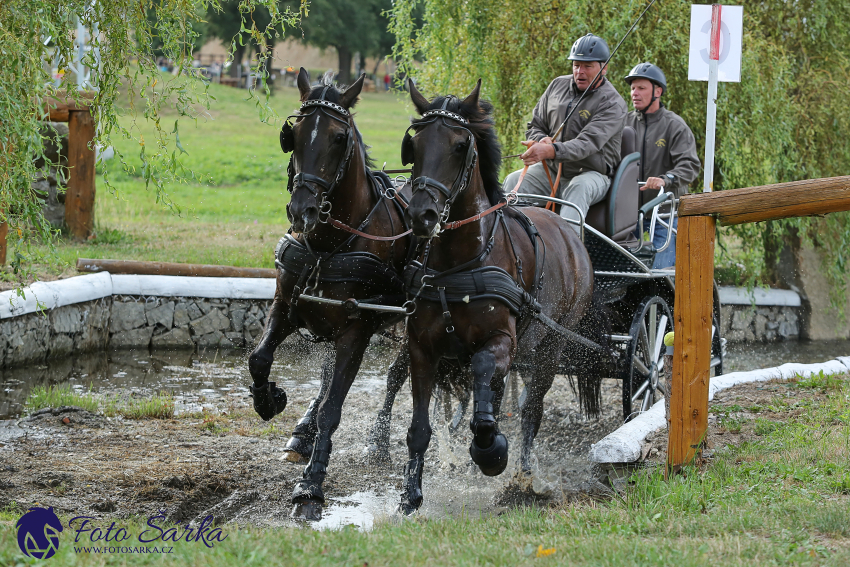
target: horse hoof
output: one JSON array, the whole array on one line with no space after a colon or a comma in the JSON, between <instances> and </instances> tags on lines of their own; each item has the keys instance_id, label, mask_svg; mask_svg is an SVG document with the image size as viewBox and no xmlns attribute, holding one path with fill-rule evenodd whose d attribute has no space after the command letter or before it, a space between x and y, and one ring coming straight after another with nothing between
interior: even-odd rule
<instances>
[{"instance_id":1,"label":"horse hoof","mask_svg":"<svg viewBox=\"0 0 850 567\"><path fill-rule=\"evenodd\" d=\"M418 512L419 507L406 502L399 503L398 512L405 518L409 518Z\"/></svg>"},{"instance_id":2,"label":"horse hoof","mask_svg":"<svg viewBox=\"0 0 850 567\"><path fill-rule=\"evenodd\" d=\"M323 503L316 501L307 500L302 502L298 502L294 504L291 514L291 518L304 521L320 521L322 518Z\"/></svg>"},{"instance_id":3,"label":"horse hoof","mask_svg":"<svg viewBox=\"0 0 850 567\"><path fill-rule=\"evenodd\" d=\"M256 388L253 384L248 386L253 398L253 405L256 412L264 421L268 421L285 409L287 402L287 397L284 391L277 387L275 382L268 382Z\"/></svg>"},{"instance_id":4,"label":"horse hoof","mask_svg":"<svg viewBox=\"0 0 850 567\"><path fill-rule=\"evenodd\" d=\"M293 435L288 441L283 449L284 453L284 460L296 463L305 463L309 461L313 451L313 444L310 442L300 437Z\"/></svg>"},{"instance_id":5,"label":"horse hoof","mask_svg":"<svg viewBox=\"0 0 850 567\"><path fill-rule=\"evenodd\" d=\"M284 450L283 455L280 460L297 464L305 464L309 462L309 458L303 456L297 452L285 449Z\"/></svg>"},{"instance_id":6,"label":"horse hoof","mask_svg":"<svg viewBox=\"0 0 850 567\"><path fill-rule=\"evenodd\" d=\"M307 479L303 479L297 482L293 490L292 498L291 500L293 504L299 504L307 502L316 502L323 504L325 500L323 492L319 483Z\"/></svg>"},{"instance_id":7,"label":"horse hoof","mask_svg":"<svg viewBox=\"0 0 850 567\"><path fill-rule=\"evenodd\" d=\"M469 449L472 460L476 463L483 474L487 476L497 476L503 472L507 466L508 462L508 445L507 438L501 433L497 433L491 446L485 449L480 448L473 439Z\"/></svg>"},{"instance_id":8,"label":"horse hoof","mask_svg":"<svg viewBox=\"0 0 850 567\"><path fill-rule=\"evenodd\" d=\"M380 446L373 444L368 444L364 450L367 463L372 466L383 466L391 464L391 459L388 447Z\"/></svg>"},{"instance_id":9,"label":"horse hoof","mask_svg":"<svg viewBox=\"0 0 850 567\"><path fill-rule=\"evenodd\" d=\"M423 496L421 491L417 489L413 491L413 494L407 494L403 493L398 509L399 513L406 517L410 517L418 511L423 501Z\"/></svg>"}]
</instances>

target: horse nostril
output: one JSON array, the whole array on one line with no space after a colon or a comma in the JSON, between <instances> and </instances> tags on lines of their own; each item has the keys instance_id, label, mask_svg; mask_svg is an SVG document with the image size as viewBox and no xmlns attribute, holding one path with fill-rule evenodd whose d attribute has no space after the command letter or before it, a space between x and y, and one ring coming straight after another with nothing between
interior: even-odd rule
<instances>
[{"instance_id":1,"label":"horse nostril","mask_svg":"<svg viewBox=\"0 0 850 567\"><path fill-rule=\"evenodd\" d=\"M302 216L306 224L310 224L315 222L318 220L319 212L319 208L311 206L306 208Z\"/></svg>"},{"instance_id":2,"label":"horse nostril","mask_svg":"<svg viewBox=\"0 0 850 567\"><path fill-rule=\"evenodd\" d=\"M431 225L436 224L439 220L439 215L435 210L431 209L427 209L427 210L423 212L420 216L421 220L427 225Z\"/></svg>"}]
</instances>

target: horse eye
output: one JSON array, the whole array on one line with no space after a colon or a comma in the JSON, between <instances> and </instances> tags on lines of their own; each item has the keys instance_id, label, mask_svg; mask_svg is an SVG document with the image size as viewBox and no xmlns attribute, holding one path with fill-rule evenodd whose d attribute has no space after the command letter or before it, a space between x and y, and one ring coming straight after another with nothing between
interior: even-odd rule
<instances>
[{"instance_id":1,"label":"horse eye","mask_svg":"<svg viewBox=\"0 0 850 567\"><path fill-rule=\"evenodd\" d=\"M345 135L341 133L337 133L334 139L334 143L342 143L345 139Z\"/></svg>"}]
</instances>

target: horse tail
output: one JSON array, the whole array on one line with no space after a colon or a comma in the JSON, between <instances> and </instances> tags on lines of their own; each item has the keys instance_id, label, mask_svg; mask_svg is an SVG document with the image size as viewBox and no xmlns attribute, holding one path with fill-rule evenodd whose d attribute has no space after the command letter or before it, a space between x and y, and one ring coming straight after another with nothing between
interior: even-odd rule
<instances>
[{"instance_id":1,"label":"horse tail","mask_svg":"<svg viewBox=\"0 0 850 567\"><path fill-rule=\"evenodd\" d=\"M570 354L570 362L575 371L569 374L570 387L577 393L582 412L589 418L598 418L601 412L601 381L609 372L612 355L610 346L611 320L614 312L602 299L600 294L594 291L590 304L576 331L600 347L602 351L579 343L571 341L567 350Z\"/></svg>"}]
</instances>

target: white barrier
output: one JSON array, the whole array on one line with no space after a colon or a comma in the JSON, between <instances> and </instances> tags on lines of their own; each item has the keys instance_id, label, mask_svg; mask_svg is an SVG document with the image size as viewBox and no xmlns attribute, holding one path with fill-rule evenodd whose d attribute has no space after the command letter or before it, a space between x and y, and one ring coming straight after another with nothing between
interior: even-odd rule
<instances>
[{"instance_id":1,"label":"white barrier","mask_svg":"<svg viewBox=\"0 0 850 567\"><path fill-rule=\"evenodd\" d=\"M95 274L78 276L62 280L35 283L22 289L22 296L15 290L0 293L0 319L15 317L43 310L48 311L57 307L94 300L113 295L130 295L176 297L186 297L271 300L274 296L276 280L272 278L227 278L142 275L111 275L107 271Z\"/></svg>"},{"instance_id":2,"label":"white barrier","mask_svg":"<svg viewBox=\"0 0 850 567\"><path fill-rule=\"evenodd\" d=\"M594 463L633 463L640 459L643 442L650 433L667 426L663 399L646 411L591 446L589 458ZM850 357L839 357L823 363L809 364L789 363L777 367L744 372L731 373L712 378L709 385L709 401L713 399L716 393L740 384L778 379L789 379L799 375L807 377L823 372L825 375L850 373Z\"/></svg>"}]
</instances>

